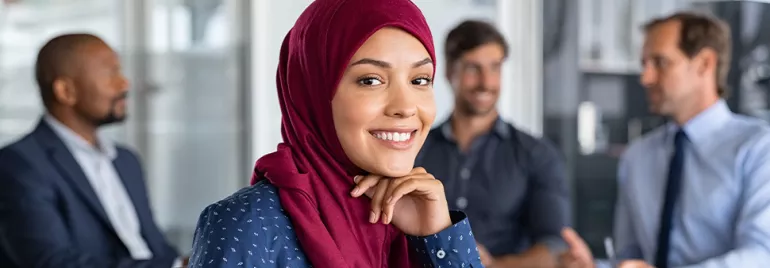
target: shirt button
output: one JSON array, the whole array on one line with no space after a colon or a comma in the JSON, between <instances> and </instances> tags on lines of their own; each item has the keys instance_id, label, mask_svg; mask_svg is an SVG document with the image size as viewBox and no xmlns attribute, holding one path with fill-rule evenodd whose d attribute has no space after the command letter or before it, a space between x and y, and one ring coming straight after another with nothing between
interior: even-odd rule
<instances>
[{"instance_id":1,"label":"shirt button","mask_svg":"<svg viewBox=\"0 0 770 268\"><path fill-rule=\"evenodd\" d=\"M459 209L464 209L466 208L468 204L468 200L464 197L461 197L456 200L456 204Z\"/></svg>"},{"instance_id":2,"label":"shirt button","mask_svg":"<svg viewBox=\"0 0 770 268\"><path fill-rule=\"evenodd\" d=\"M439 259L443 259L446 255L446 252L443 250L438 250L436 254Z\"/></svg>"},{"instance_id":3,"label":"shirt button","mask_svg":"<svg viewBox=\"0 0 770 268\"><path fill-rule=\"evenodd\" d=\"M463 168L460 173L461 179L466 180L468 180L470 177L471 173L469 169L467 168Z\"/></svg>"}]
</instances>

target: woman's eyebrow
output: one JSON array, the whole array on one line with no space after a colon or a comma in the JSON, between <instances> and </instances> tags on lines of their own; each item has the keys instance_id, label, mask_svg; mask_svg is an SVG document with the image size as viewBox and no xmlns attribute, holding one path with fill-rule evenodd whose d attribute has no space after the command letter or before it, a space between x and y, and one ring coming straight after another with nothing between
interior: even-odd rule
<instances>
[{"instance_id":1,"label":"woman's eyebrow","mask_svg":"<svg viewBox=\"0 0 770 268\"><path fill-rule=\"evenodd\" d=\"M417 68L424 65L429 64L433 64L433 60L432 59L428 57L413 64L413 68Z\"/></svg>"},{"instance_id":2,"label":"woman's eyebrow","mask_svg":"<svg viewBox=\"0 0 770 268\"><path fill-rule=\"evenodd\" d=\"M351 64L351 66L366 64L368 64L376 66L382 68L387 69L391 68L391 64L387 62L379 60L377 60L369 58L365 58Z\"/></svg>"},{"instance_id":3,"label":"woman's eyebrow","mask_svg":"<svg viewBox=\"0 0 770 268\"><path fill-rule=\"evenodd\" d=\"M385 61L368 58L364 58L362 59L357 61L351 64L351 66L366 64L374 65L375 66L386 69L392 68L391 64ZM412 67L415 68L420 67L427 64L433 64L433 60L431 58L427 57L427 58L421 60L414 63L413 63Z\"/></svg>"}]
</instances>

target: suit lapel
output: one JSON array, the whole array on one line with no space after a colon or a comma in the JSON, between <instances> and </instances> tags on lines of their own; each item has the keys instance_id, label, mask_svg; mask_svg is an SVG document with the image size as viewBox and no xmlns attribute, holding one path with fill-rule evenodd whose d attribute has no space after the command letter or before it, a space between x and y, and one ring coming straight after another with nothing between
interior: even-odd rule
<instances>
[{"instance_id":1,"label":"suit lapel","mask_svg":"<svg viewBox=\"0 0 770 268\"><path fill-rule=\"evenodd\" d=\"M82 169L73 156L61 140L45 122L41 121L35 131L38 137L38 141L46 147L53 164L62 176L69 181L72 186L85 202L95 215L96 214L112 230L112 226L93 188L87 178Z\"/></svg>"},{"instance_id":2,"label":"suit lapel","mask_svg":"<svg viewBox=\"0 0 770 268\"><path fill-rule=\"evenodd\" d=\"M109 222L105 212L93 188L79 165L70 153L69 151L57 150L51 152L51 155L57 168L64 176L77 190L80 195L97 215L108 222Z\"/></svg>"}]
</instances>

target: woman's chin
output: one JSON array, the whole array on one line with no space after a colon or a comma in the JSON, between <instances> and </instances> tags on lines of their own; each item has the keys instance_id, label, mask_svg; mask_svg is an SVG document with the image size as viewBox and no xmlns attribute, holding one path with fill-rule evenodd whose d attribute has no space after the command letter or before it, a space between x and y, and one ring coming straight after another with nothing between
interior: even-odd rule
<instances>
[{"instance_id":1,"label":"woman's chin","mask_svg":"<svg viewBox=\"0 0 770 268\"><path fill-rule=\"evenodd\" d=\"M370 172L382 176L394 178L406 176L411 172L414 167L414 163L412 162L407 163L401 162L392 162L385 165L381 166Z\"/></svg>"}]
</instances>

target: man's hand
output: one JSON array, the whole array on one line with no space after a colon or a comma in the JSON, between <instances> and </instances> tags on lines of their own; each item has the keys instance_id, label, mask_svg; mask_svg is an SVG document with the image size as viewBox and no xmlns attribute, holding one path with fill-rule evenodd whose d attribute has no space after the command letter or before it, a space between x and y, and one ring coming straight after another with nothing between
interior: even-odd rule
<instances>
[{"instance_id":1,"label":"man's hand","mask_svg":"<svg viewBox=\"0 0 770 268\"><path fill-rule=\"evenodd\" d=\"M639 260L628 260L630 261L625 261L621 263L618 267L619 268L654 268L654 266L650 265L647 263L643 261Z\"/></svg>"},{"instance_id":2,"label":"man's hand","mask_svg":"<svg viewBox=\"0 0 770 268\"><path fill-rule=\"evenodd\" d=\"M483 245L477 243L477 246L481 261L484 266L489 268L494 266L495 259L494 258Z\"/></svg>"},{"instance_id":3,"label":"man's hand","mask_svg":"<svg viewBox=\"0 0 770 268\"><path fill-rule=\"evenodd\" d=\"M190 258L189 256L179 256L174 262L174 267L171 268L184 268L188 267Z\"/></svg>"},{"instance_id":4,"label":"man's hand","mask_svg":"<svg viewBox=\"0 0 770 268\"><path fill-rule=\"evenodd\" d=\"M593 261L593 257L588 246L585 243L581 237L571 228L565 228L562 232L563 238L569 247L570 248L559 256L559 263L560 267L569 268L594 268L595 266Z\"/></svg>"},{"instance_id":5,"label":"man's hand","mask_svg":"<svg viewBox=\"0 0 770 268\"><path fill-rule=\"evenodd\" d=\"M511 268L518 267L541 268L551 268L556 267L556 261L557 261L546 246L542 244L537 244L524 252L517 254L510 254L499 256L492 256L486 248L482 244L477 244L482 264L488 268Z\"/></svg>"}]
</instances>

